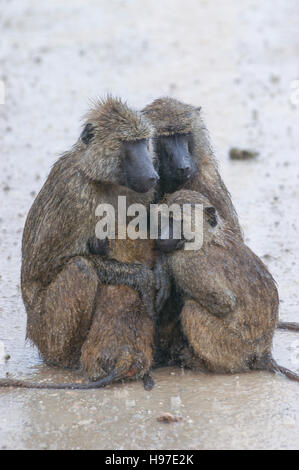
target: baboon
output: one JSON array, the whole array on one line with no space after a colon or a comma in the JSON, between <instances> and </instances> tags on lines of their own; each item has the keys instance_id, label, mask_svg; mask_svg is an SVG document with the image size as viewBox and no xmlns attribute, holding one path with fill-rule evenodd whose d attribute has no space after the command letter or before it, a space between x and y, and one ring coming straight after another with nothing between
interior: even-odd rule
<instances>
[{"instance_id":1,"label":"baboon","mask_svg":"<svg viewBox=\"0 0 299 470\"><path fill-rule=\"evenodd\" d=\"M128 292L129 298L123 298L125 308L131 308L134 298L146 324L144 311L152 318L154 312L155 278L153 271L147 266L138 262L121 262L107 256L109 250L103 241L95 240L96 208L101 203L109 203L114 207L117 221L118 196L126 196L128 205L139 202L147 207L154 197L154 189L158 176L153 164L154 156L151 142L153 128L142 114L132 110L118 99L110 97L95 104L87 115L84 129L77 143L56 162L45 183L29 211L24 230L22 246L22 265L21 278L22 294L27 313L27 338L37 346L42 357L49 364L72 368L78 366L82 347L91 326L93 317L99 316L108 302L102 301L104 284L128 286L135 291L120 290L121 296ZM109 321L102 328L103 337L109 343L109 333ZM139 335L140 321L137 325L128 325ZM119 340L119 346L126 346L118 335L113 344ZM82 388L70 384L67 388ZM111 298L112 288L106 291ZM140 330L140 335L144 334L145 328ZM106 377L101 382L108 382Z\"/></svg>"},{"instance_id":2,"label":"baboon","mask_svg":"<svg viewBox=\"0 0 299 470\"><path fill-rule=\"evenodd\" d=\"M243 237L236 212L227 189L220 176L210 142L208 132L202 119L200 109L169 97L157 99L143 109L142 112L152 123L156 130L156 134L154 138L154 145L158 162L159 182L156 193L156 201L160 200L164 194L171 193L181 188L199 191L207 197L242 241ZM174 349L169 345L177 344L176 340L181 336L180 327L180 297L175 286L172 286L170 295L162 290L157 298L157 304L156 309L159 313L156 323L155 334L155 364L160 365L172 365L176 363L176 357L170 352Z\"/></svg>"},{"instance_id":3,"label":"baboon","mask_svg":"<svg viewBox=\"0 0 299 470\"><path fill-rule=\"evenodd\" d=\"M82 372L90 379L90 383L51 384L37 383L7 379L0 380L0 387L8 387L13 386L26 388L63 389L86 389L97 388L107 385L113 381L143 378L145 390L151 390L155 384L149 372L153 361L153 323L148 316L145 308L137 292L133 289L124 285L99 285L95 300L94 313L89 331L81 349L80 363ZM101 251L115 260L126 263L142 262L152 270L155 260L154 240L141 239L133 240L128 239L122 240L110 240L101 245ZM100 244L95 238L92 243L93 248Z\"/></svg>"},{"instance_id":4,"label":"baboon","mask_svg":"<svg viewBox=\"0 0 299 470\"><path fill-rule=\"evenodd\" d=\"M170 205L175 203L182 207L186 202L192 205L199 204L203 205L203 246L198 250L184 250L185 238L179 239L172 238L163 240L163 233L156 243L160 251L168 253L165 262L175 283L181 291L183 306L181 313L181 322L182 336L186 339L181 344L181 357L182 365L217 373L234 373L252 370L265 370L282 373L291 379L299 381L299 375L277 364L272 357L271 351L273 336L278 317L279 300L275 282L263 263L242 241L230 228L229 224L224 220L208 198L197 192L186 190L181 190L166 197L166 203Z\"/></svg>"},{"instance_id":5,"label":"baboon","mask_svg":"<svg viewBox=\"0 0 299 470\"><path fill-rule=\"evenodd\" d=\"M100 286L97 297L95 311L90 330L82 347L81 364L84 373L92 380L96 381L113 373L115 380L135 378L133 379L143 378L145 389L150 390L154 384L149 373L153 361L154 331L153 321L148 317L144 306L136 291L127 286L111 286ZM128 263L139 262L151 269L154 267L155 261L154 240L141 239L133 240L128 239L122 240L117 239L109 241L110 257L119 262Z\"/></svg>"},{"instance_id":6,"label":"baboon","mask_svg":"<svg viewBox=\"0 0 299 470\"><path fill-rule=\"evenodd\" d=\"M179 189L187 189L197 191L206 196L237 237L243 240L243 236L235 209L228 191L219 173L209 137L208 131L201 116L201 109L181 102L169 97L157 99L143 109L142 113L152 122L157 132L154 138L156 155L158 160L158 170L160 179L156 196L156 202L166 193L172 193ZM172 344L182 335L179 330L180 298L176 286L172 286L171 294L162 310L164 300L167 296L167 292L161 291L157 298L157 309L160 313L156 323L155 335L156 351L156 363L161 365L166 364L171 365L176 362L174 355L170 354ZM278 328L290 329L286 323L278 322ZM294 324L291 329L299 331L299 324Z\"/></svg>"}]
</instances>

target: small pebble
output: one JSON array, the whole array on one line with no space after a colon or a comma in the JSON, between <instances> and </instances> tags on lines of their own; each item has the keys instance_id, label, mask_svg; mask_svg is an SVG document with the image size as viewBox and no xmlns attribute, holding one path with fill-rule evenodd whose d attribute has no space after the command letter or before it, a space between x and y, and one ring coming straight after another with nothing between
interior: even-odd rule
<instances>
[{"instance_id":1,"label":"small pebble","mask_svg":"<svg viewBox=\"0 0 299 470\"><path fill-rule=\"evenodd\" d=\"M235 160L243 160L252 159L258 156L259 154L259 152L246 149L231 148L231 149L229 153L230 159Z\"/></svg>"}]
</instances>

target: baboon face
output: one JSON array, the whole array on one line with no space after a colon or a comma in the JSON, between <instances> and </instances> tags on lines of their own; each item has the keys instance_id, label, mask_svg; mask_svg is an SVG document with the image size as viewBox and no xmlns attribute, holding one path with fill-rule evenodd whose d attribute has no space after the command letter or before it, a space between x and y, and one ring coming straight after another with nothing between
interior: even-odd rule
<instances>
[{"instance_id":1,"label":"baboon face","mask_svg":"<svg viewBox=\"0 0 299 470\"><path fill-rule=\"evenodd\" d=\"M181 208L181 214L184 214L183 207L186 204L190 204L193 208L195 204L199 204L203 206L203 232L206 239L211 240L214 235L214 231L217 230L218 220L217 211L210 203L208 199L193 191L183 190L168 196L165 201L167 205L178 204ZM178 250L183 249L186 241L187 241L184 237L184 220L185 214L181 220L181 238L175 238L174 233L174 219L170 214L169 223L169 236L160 230L158 232L158 238L155 242L157 250L164 253L169 253ZM191 223L194 229L194 217L191 211Z\"/></svg>"},{"instance_id":2,"label":"baboon face","mask_svg":"<svg viewBox=\"0 0 299 470\"><path fill-rule=\"evenodd\" d=\"M195 172L195 166L192 154L192 133L187 134L176 134L168 136L159 136L156 140L156 150L159 160L159 175L161 180L163 191L166 193L172 193L189 180Z\"/></svg>"},{"instance_id":3,"label":"baboon face","mask_svg":"<svg viewBox=\"0 0 299 470\"><path fill-rule=\"evenodd\" d=\"M143 139L135 142L127 142L123 144L124 152L124 158L123 162L124 166L124 171L125 185L129 188L139 193L144 193L150 190L156 183L158 179L158 175L153 166L152 158L151 158L148 140Z\"/></svg>"},{"instance_id":4,"label":"baboon face","mask_svg":"<svg viewBox=\"0 0 299 470\"><path fill-rule=\"evenodd\" d=\"M101 132L94 127L91 123L87 123L81 135L81 141L86 145L85 158L85 170L95 181L100 182L125 186L134 191L141 193L146 193L155 185L159 178L153 164L153 154L150 145L150 139L141 139L133 141L122 141L116 138L112 142L108 141L108 147L101 139ZM104 157L98 150L104 151Z\"/></svg>"}]
</instances>

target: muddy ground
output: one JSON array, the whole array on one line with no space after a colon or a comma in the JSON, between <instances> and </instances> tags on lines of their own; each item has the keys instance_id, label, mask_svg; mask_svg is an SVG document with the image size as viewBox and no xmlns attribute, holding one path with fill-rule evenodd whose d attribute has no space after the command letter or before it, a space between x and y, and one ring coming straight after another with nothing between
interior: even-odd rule
<instances>
[{"instance_id":1,"label":"muddy ground","mask_svg":"<svg viewBox=\"0 0 299 470\"><path fill-rule=\"evenodd\" d=\"M0 351L0 373L35 380L73 380L76 375L42 365L35 349L25 343L25 313L20 294L21 237L26 214L57 156L73 144L80 129L80 118L88 108L88 99L110 91L128 99L133 106L140 108L154 98L166 94L202 106L223 177L231 192L249 245L268 265L278 284L281 299L280 318L296 321L299 317L298 292L298 226L299 178L298 139L299 109L291 99L291 83L299 77L298 63L299 47L298 22L298 1L209 0L81 0L41 2L36 0L0 0L0 79L5 86L5 103L0 105L0 257L0 339L5 348ZM262 372L243 375L213 376L166 368L153 372L157 384L153 392L144 392L141 383L117 385L94 391L58 391L0 390L0 448L15 449L144 449L252 449L299 449L299 385L281 377ZM275 335L274 356L282 364L299 371L299 335L281 332ZM260 155L251 161L231 161L227 155L232 145L259 151ZM163 412L172 412L183 416L183 422L168 425L157 423L156 418ZM3 361L3 353L11 357Z\"/></svg>"}]
</instances>

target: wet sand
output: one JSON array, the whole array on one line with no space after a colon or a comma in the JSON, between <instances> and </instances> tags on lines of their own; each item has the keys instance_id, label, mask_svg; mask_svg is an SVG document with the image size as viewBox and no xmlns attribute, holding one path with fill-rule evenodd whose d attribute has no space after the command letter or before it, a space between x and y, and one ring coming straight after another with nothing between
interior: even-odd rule
<instances>
[{"instance_id":1,"label":"wet sand","mask_svg":"<svg viewBox=\"0 0 299 470\"><path fill-rule=\"evenodd\" d=\"M69 381L79 378L76 374L47 367L41 362L35 349L25 342L26 316L20 293L21 235L27 212L57 156L73 144L80 130L80 118L88 108L89 98L100 96L109 91L126 98L133 106L140 108L157 96L169 95L202 106L223 177L231 192L248 244L265 261L277 282L281 300L280 315L283 320L295 321L299 319L298 231L299 173L298 146L299 108L290 102L291 81L298 79L299 11L295 0L260 3L254 0L215 2L192 0L136 1L73 0L67 3L54 0L47 4L33 0L26 3L10 0L1 11L0 78L5 83L6 99L0 106L0 260L0 338L10 359L5 362L0 349L0 376L7 374L32 380ZM118 384L102 390L72 391L0 390L0 449L144 449L299 449L299 385L282 377L262 372L231 376L199 374L174 368L154 370L156 386L152 392L144 391L141 383ZM285 332L276 332L273 352L277 361L299 372L299 334ZM257 150L261 154L252 161L231 161L227 155L232 146ZM183 416L182 422L165 425L156 420L165 411Z\"/></svg>"}]
</instances>

